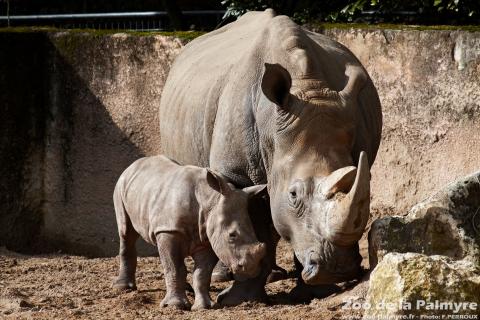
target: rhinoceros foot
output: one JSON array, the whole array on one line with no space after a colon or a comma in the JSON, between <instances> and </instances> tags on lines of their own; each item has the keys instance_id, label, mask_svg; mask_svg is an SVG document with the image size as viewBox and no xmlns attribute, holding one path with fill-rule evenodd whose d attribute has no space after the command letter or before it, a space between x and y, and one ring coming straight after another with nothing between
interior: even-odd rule
<instances>
[{"instance_id":1,"label":"rhinoceros foot","mask_svg":"<svg viewBox=\"0 0 480 320\"><path fill-rule=\"evenodd\" d=\"M264 288L265 280L260 281L256 278L243 281L239 281L235 280L231 287L227 288L220 293L217 298L217 303L222 306L231 306L238 305L246 301L268 303L268 297Z\"/></svg>"},{"instance_id":2,"label":"rhinoceros foot","mask_svg":"<svg viewBox=\"0 0 480 320\"><path fill-rule=\"evenodd\" d=\"M322 285L307 285L302 281L297 282L297 286L292 289L289 294L291 298L294 302L301 303L308 303L315 298L321 299L338 292L342 290L337 286L332 284Z\"/></svg>"},{"instance_id":3,"label":"rhinoceros foot","mask_svg":"<svg viewBox=\"0 0 480 320\"><path fill-rule=\"evenodd\" d=\"M288 272L284 269L277 265L275 266L274 266L270 274L267 279L267 283L270 283L275 282L281 280L287 279L289 277Z\"/></svg>"},{"instance_id":4,"label":"rhinoceros foot","mask_svg":"<svg viewBox=\"0 0 480 320\"><path fill-rule=\"evenodd\" d=\"M136 290L137 288L135 283L136 282L129 279L118 277L120 278L116 278L113 283L113 288L116 290L121 291L132 290Z\"/></svg>"},{"instance_id":5,"label":"rhinoceros foot","mask_svg":"<svg viewBox=\"0 0 480 320\"><path fill-rule=\"evenodd\" d=\"M199 302L195 301L195 302L191 308L192 311L198 310L209 309L213 308L217 305L212 301L210 300L203 300Z\"/></svg>"},{"instance_id":6,"label":"rhinoceros foot","mask_svg":"<svg viewBox=\"0 0 480 320\"><path fill-rule=\"evenodd\" d=\"M190 310L191 306L191 304L186 297L180 297L176 295L169 295L167 294L160 304L161 307L172 307L176 309L183 310Z\"/></svg>"}]
</instances>

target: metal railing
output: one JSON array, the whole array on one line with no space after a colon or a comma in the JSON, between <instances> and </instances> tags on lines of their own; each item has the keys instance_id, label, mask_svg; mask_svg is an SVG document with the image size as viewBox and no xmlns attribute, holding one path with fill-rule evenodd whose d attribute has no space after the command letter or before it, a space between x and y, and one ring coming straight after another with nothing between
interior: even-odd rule
<instances>
[{"instance_id":1,"label":"metal railing","mask_svg":"<svg viewBox=\"0 0 480 320\"><path fill-rule=\"evenodd\" d=\"M34 26L53 27L67 29L76 29L76 28L125 30L144 31L160 31L171 30L172 26L170 20L166 11L150 11L146 12L125 12L103 13L69 14L53 14L0 16L0 27L15 26ZM182 13L189 28L191 26L198 30L215 28L222 21L225 11L219 10L203 10L199 11L183 11Z\"/></svg>"},{"instance_id":2,"label":"metal railing","mask_svg":"<svg viewBox=\"0 0 480 320\"><path fill-rule=\"evenodd\" d=\"M362 10L360 16L356 19L362 22L368 22L372 23L383 22L387 18L386 20L394 23L398 21L402 22L407 21L410 19L414 19L419 16L419 12L415 11L400 11L384 12L377 10Z\"/></svg>"}]
</instances>

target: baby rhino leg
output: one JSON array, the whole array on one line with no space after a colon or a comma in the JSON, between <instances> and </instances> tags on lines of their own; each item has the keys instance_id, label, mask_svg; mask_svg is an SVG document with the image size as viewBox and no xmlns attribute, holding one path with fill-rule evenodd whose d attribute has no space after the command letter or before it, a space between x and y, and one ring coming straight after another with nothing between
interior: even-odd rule
<instances>
[{"instance_id":1,"label":"baby rhino leg","mask_svg":"<svg viewBox=\"0 0 480 320\"><path fill-rule=\"evenodd\" d=\"M135 245L138 235L134 230L132 233L124 238L120 238L120 250L119 254L120 264L120 269L118 277L115 280L113 285L115 289L122 290L136 290L135 275L137 263L137 257Z\"/></svg>"},{"instance_id":2,"label":"baby rhino leg","mask_svg":"<svg viewBox=\"0 0 480 320\"><path fill-rule=\"evenodd\" d=\"M186 281L187 271L184 263L185 253L185 240L181 235L173 233L162 233L157 236L157 245L159 252L160 258L164 271L164 276L166 283L166 295L161 303L161 307L172 306L178 309L188 310L191 306L186 295Z\"/></svg>"},{"instance_id":3,"label":"baby rhino leg","mask_svg":"<svg viewBox=\"0 0 480 320\"><path fill-rule=\"evenodd\" d=\"M204 250L197 252L192 255L195 265L193 275L193 287L195 295L195 301L192 310L207 309L212 308L214 304L210 297L209 292L212 272L218 259L212 249L209 248Z\"/></svg>"},{"instance_id":4,"label":"baby rhino leg","mask_svg":"<svg viewBox=\"0 0 480 320\"><path fill-rule=\"evenodd\" d=\"M113 283L113 287L118 290L136 290L135 275L137 263L136 242L139 236L137 232L134 229L129 219L125 213L124 222L125 226L120 228L119 227L120 247L119 251L120 269L119 274Z\"/></svg>"}]
</instances>

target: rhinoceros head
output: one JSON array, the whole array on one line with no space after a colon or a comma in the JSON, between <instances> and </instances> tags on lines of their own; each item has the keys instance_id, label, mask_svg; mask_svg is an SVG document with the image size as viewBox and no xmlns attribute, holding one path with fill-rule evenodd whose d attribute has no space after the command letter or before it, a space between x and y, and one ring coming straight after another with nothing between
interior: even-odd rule
<instances>
[{"instance_id":1,"label":"rhinoceros head","mask_svg":"<svg viewBox=\"0 0 480 320\"><path fill-rule=\"evenodd\" d=\"M368 160L365 152L361 152L356 167L352 154L356 130L356 98L365 76L362 67L348 67L345 72L347 76L347 83L341 91L333 91L317 76L305 76L292 79L288 71L279 65L267 65L262 81L262 91L267 98L276 105L276 127L272 131L273 157L268 178L273 222L280 235L292 244L297 258L303 266L302 277L307 284L334 283L344 281L355 277L359 274L361 258L358 251L358 242L365 228L369 214L370 188L370 176Z\"/></svg>"},{"instance_id":2,"label":"rhinoceros head","mask_svg":"<svg viewBox=\"0 0 480 320\"><path fill-rule=\"evenodd\" d=\"M248 278L257 276L260 271L260 263L266 253L266 247L264 243L260 243L257 239L248 213L248 202L250 198L266 193L266 185L258 185L241 189L236 189L224 179L213 171L207 170L207 181L211 188L220 194L209 215L206 226L206 233L214 251L221 261L233 271L234 275Z\"/></svg>"}]
</instances>

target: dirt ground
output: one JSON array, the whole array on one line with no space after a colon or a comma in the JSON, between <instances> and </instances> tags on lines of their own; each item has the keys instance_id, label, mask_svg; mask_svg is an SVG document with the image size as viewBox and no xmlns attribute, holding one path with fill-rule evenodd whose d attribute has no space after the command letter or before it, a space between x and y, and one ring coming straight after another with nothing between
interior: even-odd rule
<instances>
[{"instance_id":1,"label":"dirt ground","mask_svg":"<svg viewBox=\"0 0 480 320\"><path fill-rule=\"evenodd\" d=\"M115 292L110 285L117 272L117 258L97 258L91 259L84 257L59 254L30 256L14 253L0 248L0 319L67 319L72 318L89 319L236 319L359 319L362 315L357 311L343 310L344 301L350 297L363 300L367 289L367 281L354 286L348 284L344 285L344 291L322 299L315 299L307 304L294 304L289 293L295 285L295 280L290 278L266 285L270 300L270 304L245 303L240 306L201 311L181 311L159 307L160 302L165 294L165 287L161 265L157 257L140 257L137 272L137 291L127 292ZM277 257L278 264L289 271L293 270L292 251L286 243L280 242ZM213 298L230 283L212 284L211 293ZM186 261L190 272L192 266L191 259ZM189 293L189 298L193 302L193 294ZM188 280L191 284L190 273Z\"/></svg>"}]
</instances>

